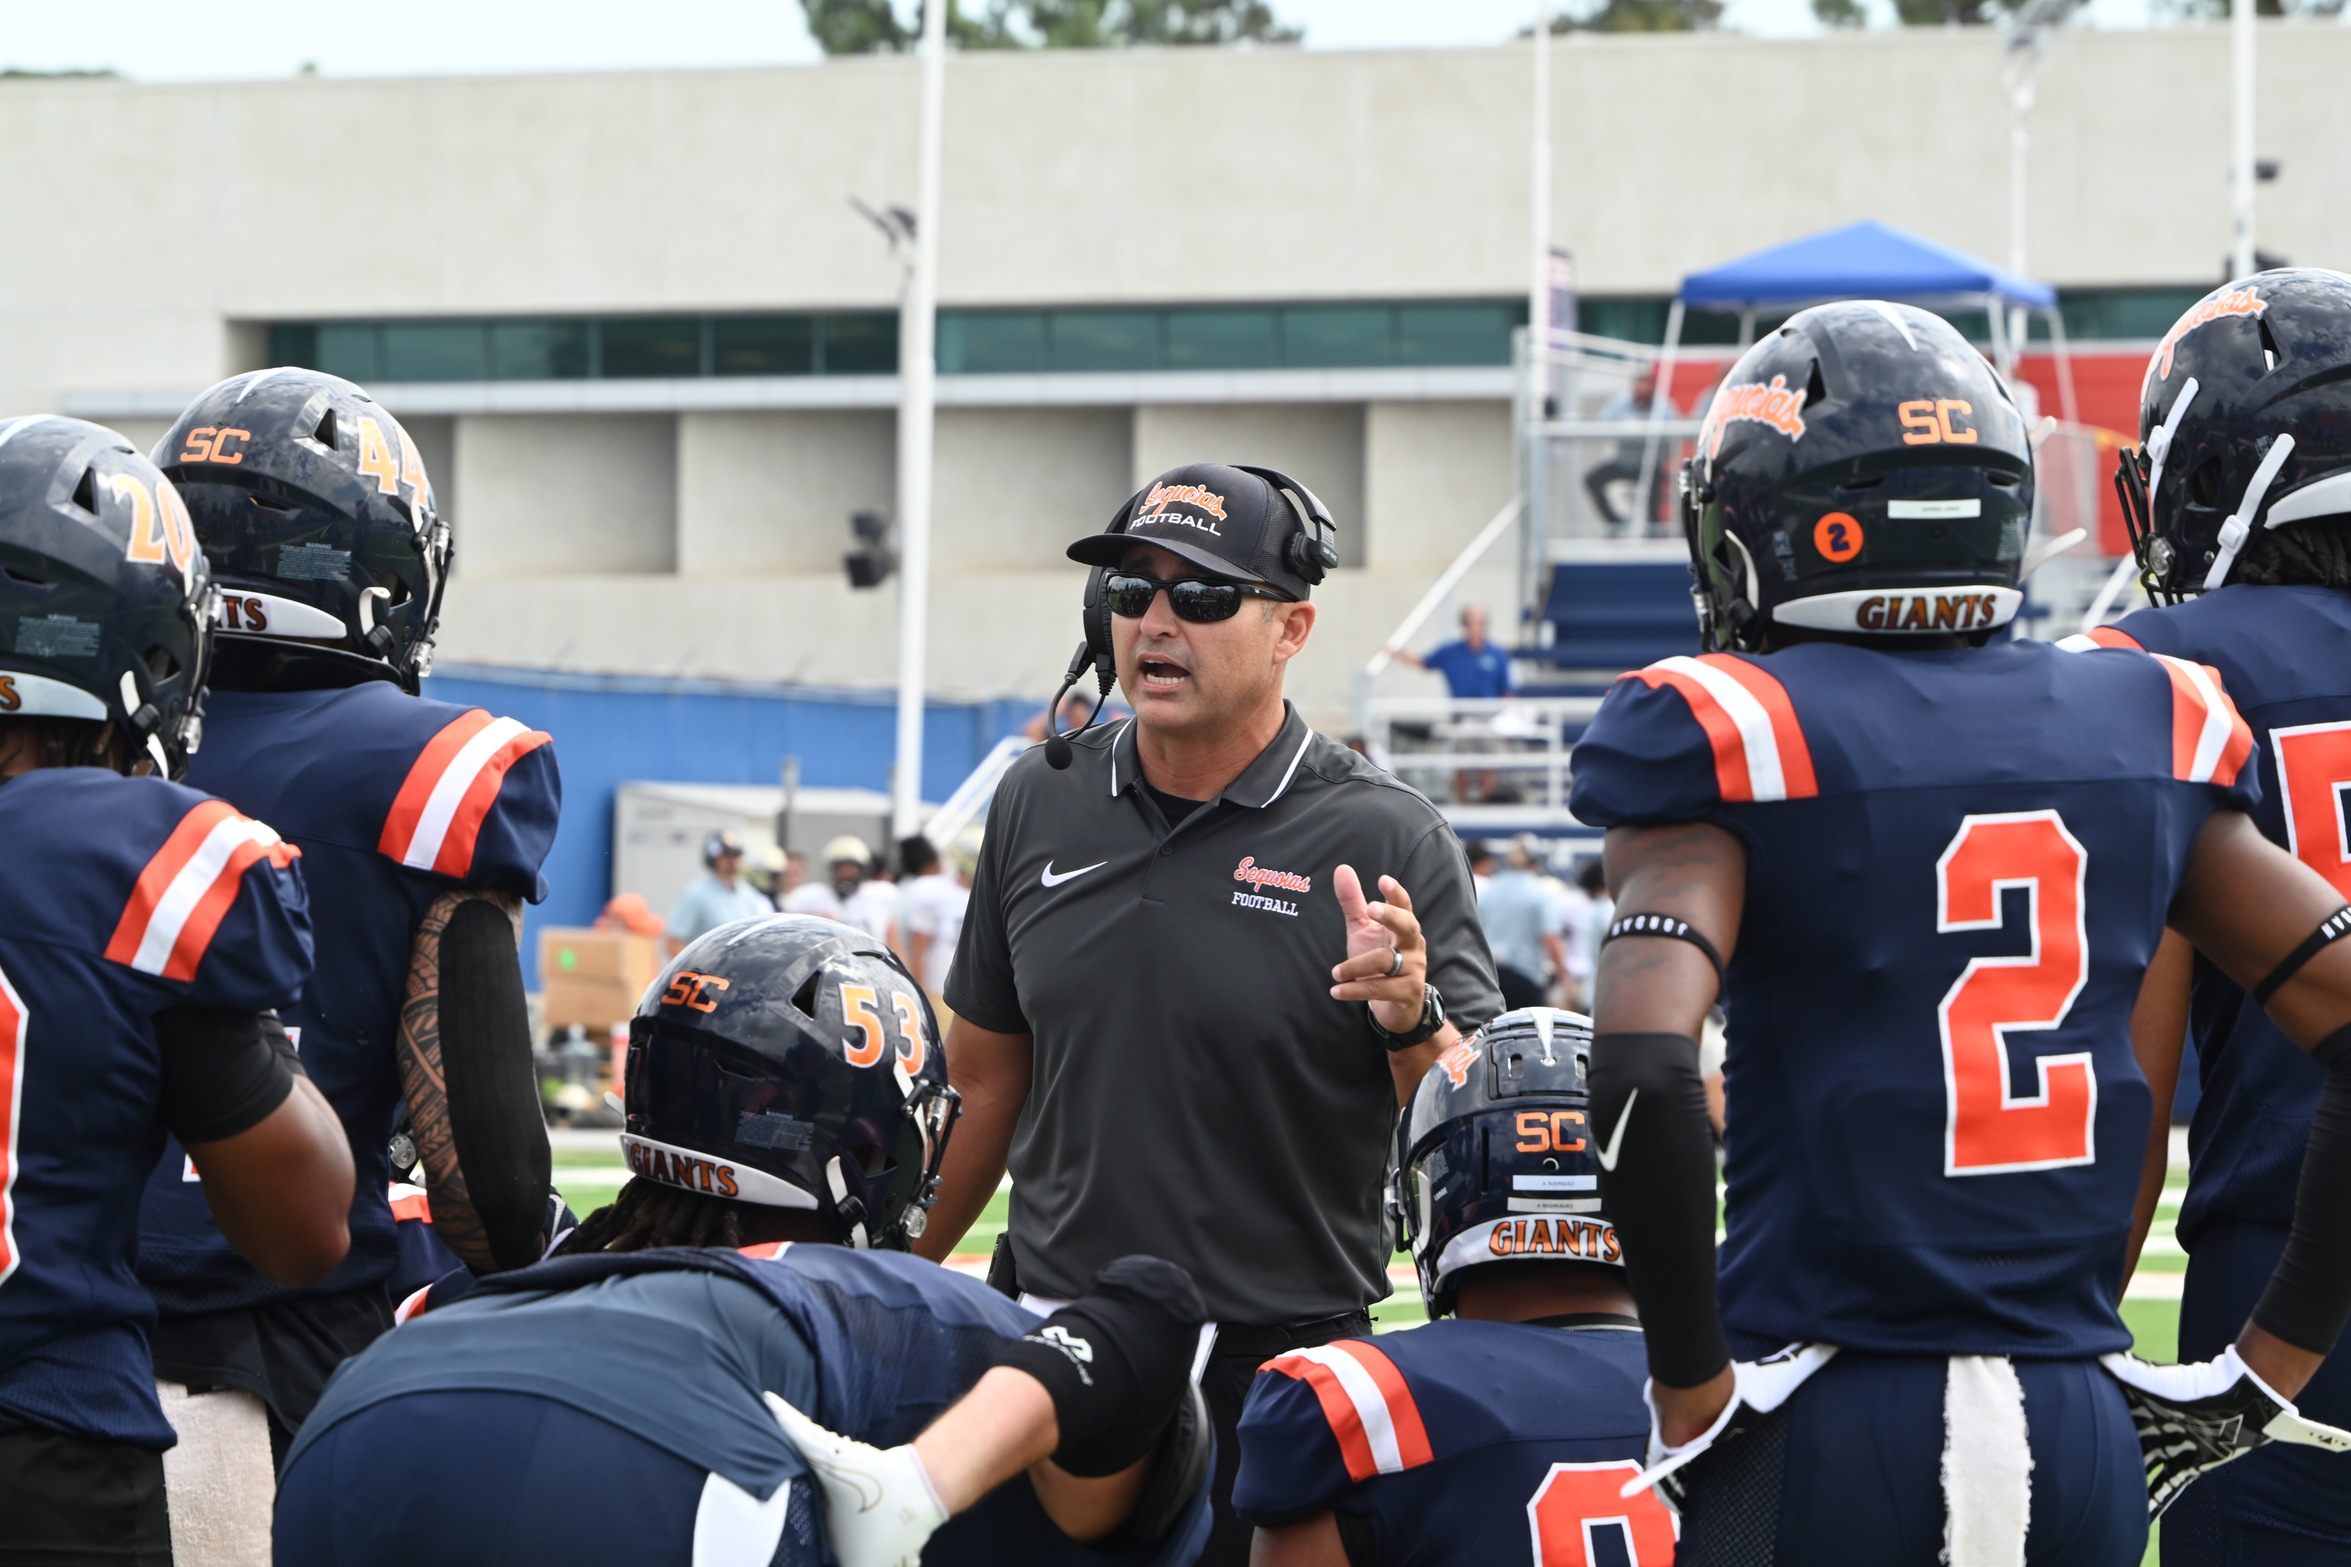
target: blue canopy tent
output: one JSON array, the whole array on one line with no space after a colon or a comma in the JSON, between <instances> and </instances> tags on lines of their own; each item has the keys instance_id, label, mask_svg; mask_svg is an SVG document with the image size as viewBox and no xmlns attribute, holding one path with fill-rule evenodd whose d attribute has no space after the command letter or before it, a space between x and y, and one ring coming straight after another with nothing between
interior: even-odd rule
<instances>
[{"instance_id":1,"label":"blue canopy tent","mask_svg":"<svg viewBox=\"0 0 2351 1567\"><path fill-rule=\"evenodd\" d=\"M1742 347L1752 340L1755 315L1762 308L1788 311L1839 299L1880 298L1937 309L1983 309L1989 318L1993 361L2003 375L2012 377L2028 311L2042 316L2048 325L2056 360L2062 414L2070 424L2078 417L2071 367L2055 290L2049 285L1993 265L1961 251L1874 220L1865 220L1765 249L1707 271L1686 276L1672 304L1658 366L1658 385L1669 388L1687 310L1738 312ZM1635 515L1647 515L1647 483L1658 435L1651 433ZM1663 398L1652 402L1652 424L1662 416Z\"/></svg>"}]
</instances>

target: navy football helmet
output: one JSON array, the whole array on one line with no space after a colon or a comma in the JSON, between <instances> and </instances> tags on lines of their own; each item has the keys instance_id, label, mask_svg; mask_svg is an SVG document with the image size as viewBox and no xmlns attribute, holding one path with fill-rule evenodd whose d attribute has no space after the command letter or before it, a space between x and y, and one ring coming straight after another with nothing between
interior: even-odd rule
<instances>
[{"instance_id":1,"label":"navy football helmet","mask_svg":"<svg viewBox=\"0 0 2351 1567\"><path fill-rule=\"evenodd\" d=\"M127 439L110 429L68 417L38 416L0 421L0 648L0 717L38 717L110 724L125 741L121 756L176 779L200 741L202 696L210 649L213 591L184 506L172 486Z\"/></svg>"},{"instance_id":2,"label":"navy football helmet","mask_svg":"<svg viewBox=\"0 0 2351 1567\"><path fill-rule=\"evenodd\" d=\"M2022 417L1992 366L1943 319L1912 306L1860 300L1805 309L1743 354L1716 388L1682 479L1682 512L1705 643L1714 650L1762 651L1776 625L1867 635L1980 634L2007 624L2023 601L2017 585L2034 498L2032 455Z\"/></svg>"},{"instance_id":3,"label":"navy football helmet","mask_svg":"<svg viewBox=\"0 0 2351 1567\"><path fill-rule=\"evenodd\" d=\"M1444 1052L1419 1084L1401 1121L1389 1205L1397 1227L1397 1245L1414 1259L1430 1317L1450 1314L1462 1270L1490 1262L1541 1260L1623 1265L1615 1230L1602 1211L1586 1086L1592 1028L1586 1016L1537 1006L1506 1013Z\"/></svg>"},{"instance_id":4,"label":"navy football helmet","mask_svg":"<svg viewBox=\"0 0 2351 1567\"><path fill-rule=\"evenodd\" d=\"M821 1213L852 1246L903 1249L924 1229L943 1153L961 1101L949 1084L937 1026L922 988L883 944L850 926L814 916L777 915L737 921L713 930L686 947L648 988L632 1021L626 1065L624 1153L633 1175L714 1197Z\"/></svg>"},{"instance_id":5,"label":"navy football helmet","mask_svg":"<svg viewBox=\"0 0 2351 1567\"><path fill-rule=\"evenodd\" d=\"M222 592L220 628L225 657L260 673L239 682L274 686L320 684L321 661L331 682L393 677L412 693L427 672L453 546L418 448L391 414L350 381L308 369L278 368L232 377L197 397L155 449L154 460L181 491Z\"/></svg>"},{"instance_id":6,"label":"navy football helmet","mask_svg":"<svg viewBox=\"0 0 2351 1567\"><path fill-rule=\"evenodd\" d=\"M2145 588L2156 603L2171 603L2223 584L2255 529L2351 513L2351 277L2333 270L2274 269L2224 285L2189 308L2161 339L2142 381L2138 448L2124 451L2115 476Z\"/></svg>"}]
</instances>

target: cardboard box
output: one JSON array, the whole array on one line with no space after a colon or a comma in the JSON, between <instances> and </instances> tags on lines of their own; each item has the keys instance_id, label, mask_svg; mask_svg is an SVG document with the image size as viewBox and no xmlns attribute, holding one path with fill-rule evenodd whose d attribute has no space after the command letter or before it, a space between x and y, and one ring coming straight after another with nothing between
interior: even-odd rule
<instances>
[{"instance_id":1,"label":"cardboard box","mask_svg":"<svg viewBox=\"0 0 2351 1567\"><path fill-rule=\"evenodd\" d=\"M660 970L662 957L654 939L627 932L551 926L541 931L540 972L544 1002L544 1026L553 1030L576 1022L598 1030L632 1015L642 992Z\"/></svg>"},{"instance_id":2,"label":"cardboard box","mask_svg":"<svg viewBox=\"0 0 2351 1567\"><path fill-rule=\"evenodd\" d=\"M613 1024L629 1020L643 991L607 980L583 980L556 976L547 979L543 993L543 1026L551 1031L576 1023L586 1026L592 1035L599 1035Z\"/></svg>"}]
</instances>

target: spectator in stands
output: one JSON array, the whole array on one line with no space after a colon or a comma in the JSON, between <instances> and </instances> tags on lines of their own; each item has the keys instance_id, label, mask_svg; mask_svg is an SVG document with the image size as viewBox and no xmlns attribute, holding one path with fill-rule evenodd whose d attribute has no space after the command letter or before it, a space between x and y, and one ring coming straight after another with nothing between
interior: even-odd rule
<instances>
[{"instance_id":1,"label":"spectator in stands","mask_svg":"<svg viewBox=\"0 0 2351 1567\"><path fill-rule=\"evenodd\" d=\"M1473 840L1464 845L1476 897L1481 899L1491 882L1497 862L1497 856L1491 845L1481 840Z\"/></svg>"},{"instance_id":2,"label":"spectator in stands","mask_svg":"<svg viewBox=\"0 0 2351 1567\"><path fill-rule=\"evenodd\" d=\"M743 880L744 845L736 832L719 830L706 836L703 852L706 873L688 886L673 908L667 927L671 956L708 931L735 920L774 912L769 900Z\"/></svg>"},{"instance_id":3,"label":"spectator in stands","mask_svg":"<svg viewBox=\"0 0 2351 1567\"><path fill-rule=\"evenodd\" d=\"M1583 483L1611 536L1620 536L1626 532L1627 518L1616 504L1609 486L1628 482L1638 490L1644 455L1651 448L1647 436L1630 436L1619 441L1614 456L1586 472ZM1640 371L1629 390L1603 407L1602 420L1648 420L1654 414L1668 421L1679 416L1669 395L1659 401L1654 367ZM1648 501L1649 517L1644 520L1643 533L1663 533L1657 517L1662 497L1669 495L1673 466L1679 459L1679 438L1660 438L1656 443Z\"/></svg>"},{"instance_id":4,"label":"spectator in stands","mask_svg":"<svg viewBox=\"0 0 2351 1567\"><path fill-rule=\"evenodd\" d=\"M1502 698L1514 693L1509 653L1489 641L1489 617L1483 605L1469 604L1460 611L1461 637L1420 655L1390 644L1386 650L1391 657L1410 666L1439 672L1447 683L1449 695L1456 700Z\"/></svg>"},{"instance_id":5,"label":"spectator in stands","mask_svg":"<svg viewBox=\"0 0 2351 1567\"><path fill-rule=\"evenodd\" d=\"M797 852L786 852L782 868L779 872L774 897L780 910L789 894L805 883L807 878L808 864L806 856Z\"/></svg>"},{"instance_id":6,"label":"spectator in stands","mask_svg":"<svg viewBox=\"0 0 2351 1567\"><path fill-rule=\"evenodd\" d=\"M970 896L971 872L977 858L958 841L953 852L954 875L943 873L940 855L927 838L919 835L904 840L900 856L906 879L900 890L901 924L909 966L936 1002L942 996Z\"/></svg>"},{"instance_id":7,"label":"spectator in stands","mask_svg":"<svg viewBox=\"0 0 2351 1567\"><path fill-rule=\"evenodd\" d=\"M1579 881L1584 868L1579 866L1570 878L1543 878L1552 898L1555 926L1560 944L1562 967L1559 982L1560 1004L1570 1010L1587 1011L1596 958L1596 944L1590 930L1595 904L1591 893Z\"/></svg>"},{"instance_id":8,"label":"spectator in stands","mask_svg":"<svg viewBox=\"0 0 2351 1567\"><path fill-rule=\"evenodd\" d=\"M644 937L658 937L664 934L664 921L650 907L642 895L634 892L623 892L610 899L593 923L594 929L624 931Z\"/></svg>"},{"instance_id":9,"label":"spectator in stands","mask_svg":"<svg viewBox=\"0 0 2351 1567\"><path fill-rule=\"evenodd\" d=\"M851 924L896 949L898 890L894 884L875 878L873 852L863 839L846 833L828 841L821 854L830 871L829 882L805 881L785 897L784 912L818 915Z\"/></svg>"},{"instance_id":10,"label":"spectator in stands","mask_svg":"<svg viewBox=\"0 0 2351 1567\"><path fill-rule=\"evenodd\" d=\"M1571 953L1571 959L1585 976L1595 976L1599 949L1607 926L1614 917L1614 905L1607 888L1604 861L1597 855L1584 859L1577 873L1577 885L1587 895L1590 905L1589 913L1578 935L1579 949Z\"/></svg>"},{"instance_id":11,"label":"spectator in stands","mask_svg":"<svg viewBox=\"0 0 2351 1567\"><path fill-rule=\"evenodd\" d=\"M1503 865L1479 895L1479 917L1494 959L1506 1010L1543 1005L1551 973L1566 971L1565 955L1560 942L1551 895L1534 873L1537 849L1531 839L1521 838L1511 845Z\"/></svg>"}]
</instances>

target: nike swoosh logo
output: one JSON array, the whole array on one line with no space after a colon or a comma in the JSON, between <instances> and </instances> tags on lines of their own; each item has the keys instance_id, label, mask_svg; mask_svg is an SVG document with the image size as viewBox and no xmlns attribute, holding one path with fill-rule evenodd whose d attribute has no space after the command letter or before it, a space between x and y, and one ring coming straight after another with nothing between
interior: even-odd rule
<instances>
[{"instance_id":1,"label":"nike swoosh logo","mask_svg":"<svg viewBox=\"0 0 2351 1567\"><path fill-rule=\"evenodd\" d=\"M1635 1088L1627 1099L1616 1124L1605 1146L1596 1155L1603 1171L1613 1173L1616 1169L1622 1138L1629 1120L1630 1111L1637 1100L1639 1089Z\"/></svg>"},{"instance_id":2,"label":"nike swoosh logo","mask_svg":"<svg viewBox=\"0 0 2351 1567\"><path fill-rule=\"evenodd\" d=\"M1049 860L1041 875L1041 885L1049 889L1106 865L1108 861L1103 861L1056 874Z\"/></svg>"}]
</instances>

